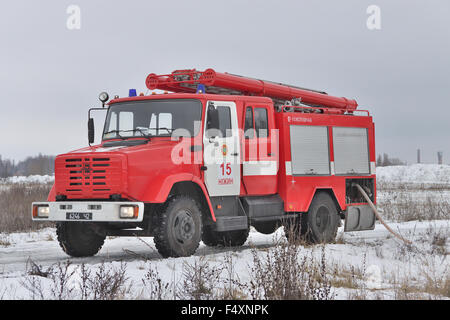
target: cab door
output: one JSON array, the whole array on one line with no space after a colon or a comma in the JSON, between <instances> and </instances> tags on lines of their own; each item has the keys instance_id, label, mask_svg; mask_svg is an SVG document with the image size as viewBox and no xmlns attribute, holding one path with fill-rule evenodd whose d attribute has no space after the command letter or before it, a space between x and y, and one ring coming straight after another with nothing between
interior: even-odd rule
<instances>
[{"instance_id":1,"label":"cab door","mask_svg":"<svg viewBox=\"0 0 450 320\"><path fill-rule=\"evenodd\" d=\"M240 166L240 148L238 124L236 105L234 102L224 101L208 101L207 104L203 138L204 148L204 162L205 170L204 177L206 186L211 197L216 196L231 196L240 194L240 181L241 177Z\"/></svg>"}]
</instances>

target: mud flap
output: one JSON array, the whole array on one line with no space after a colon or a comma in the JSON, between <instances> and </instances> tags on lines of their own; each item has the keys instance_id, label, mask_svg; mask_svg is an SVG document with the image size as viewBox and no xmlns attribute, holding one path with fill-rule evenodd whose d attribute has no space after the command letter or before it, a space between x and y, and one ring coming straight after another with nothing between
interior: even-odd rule
<instances>
[{"instance_id":1,"label":"mud flap","mask_svg":"<svg viewBox=\"0 0 450 320\"><path fill-rule=\"evenodd\" d=\"M348 206L345 212L345 224L344 231L346 232L355 231L374 230L375 226L376 217L369 205L360 205L358 206Z\"/></svg>"}]
</instances>

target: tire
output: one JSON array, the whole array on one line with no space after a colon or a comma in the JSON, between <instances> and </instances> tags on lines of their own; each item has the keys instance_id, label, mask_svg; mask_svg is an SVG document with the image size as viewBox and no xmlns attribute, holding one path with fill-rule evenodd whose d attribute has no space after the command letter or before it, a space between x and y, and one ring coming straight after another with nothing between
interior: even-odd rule
<instances>
[{"instance_id":1,"label":"tire","mask_svg":"<svg viewBox=\"0 0 450 320\"><path fill-rule=\"evenodd\" d=\"M271 222L258 223L254 223L253 226L256 230L257 231L264 234L271 234L275 232L279 227L280 226L279 221L269 221Z\"/></svg>"},{"instance_id":2,"label":"tire","mask_svg":"<svg viewBox=\"0 0 450 320\"><path fill-rule=\"evenodd\" d=\"M217 232L211 227L204 228L202 240L204 244L211 247L220 246L226 247L241 246L247 241L249 233L249 228L243 230L239 230L223 232Z\"/></svg>"},{"instance_id":3,"label":"tire","mask_svg":"<svg viewBox=\"0 0 450 320\"><path fill-rule=\"evenodd\" d=\"M241 246L247 241L249 233L249 228L246 228L248 229L223 232L219 232L219 245L221 245L225 247L230 247Z\"/></svg>"},{"instance_id":4,"label":"tire","mask_svg":"<svg viewBox=\"0 0 450 320\"><path fill-rule=\"evenodd\" d=\"M214 231L212 226L205 226L203 230L202 239L203 243L207 246L212 247L218 246L220 242L219 233L215 231Z\"/></svg>"},{"instance_id":5,"label":"tire","mask_svg":"<svg viewBox=\"0 0 450 320\"><path fill-rule=\"evenodd\" d=\"M298 235L303 239L310 243L328 243L334 241L336 237L338 227L340 223L340 219L337 208L333 200L327 192L320 192L315 195L307 214L302 214L300 219L297 219L294 223L294 232L289 232L285 225L285 234L289 241L295 240L298 238L294 235ZM293 234L295 239L291 239Z\"/></svg>"},{"instance_id":6,"label":"tire","mask_svg":"<svg viewBox=\"0 0 450 320\"><path fill-rule=\"evenodd\" d=\"M200 207L191 197L181 195L171 197L161 210L158 217L158 222L154 239L155 244L158 251L164 258L171 257L176 257L191 256L196 250L202 237L202 219Z\"/></svg>"},{"instance_id":7,"label":"tire","mask_svg":"<svg viewBox=\"0 0 450 320\"><path fill-rule=\"evenodd\" d=\"M107 235L102 236L95 232L89 223L79 222L59 222L56 226L57 237L60 245L64 252L73 257L88 257L97 254L103 245Z\"/></svg>"}]
</instances>

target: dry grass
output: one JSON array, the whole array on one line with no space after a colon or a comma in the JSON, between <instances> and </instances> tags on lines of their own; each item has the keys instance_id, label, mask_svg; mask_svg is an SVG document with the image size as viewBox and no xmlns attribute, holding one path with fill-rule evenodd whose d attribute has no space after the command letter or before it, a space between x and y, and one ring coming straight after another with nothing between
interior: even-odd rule
<instances>
[{"instance_id":1,"label":"dry grass","mask_svg":"<svg viewBox=\"0 0 450 320\"><path fill-rule=\"evenodd\" d=\"M0 247L7 247L11 245L10 241L6 238L4 238L0 237Z\"/></svg>"},{"instance_id":2,"label":"dry grass","mask_svg":"<svg viewBox=\"0 0 450 320\"><path fill-rule=\"evenodd\" d=\"M13 184L11 185L2 185L0 192L0 233L5 233L26 231L35 230L50 226L52 224L33 223L31 217L31 203L37 201L46 201L48 195L51 188L51 184Z\"/></svg>"},{"instance_id":3,"label":"dry grass","mask_svg":"<svg viewBox=\"0 0 450 320\"><path fill-rule=\"evenodd\" d=\"M288 234L289 241L276 241L277 245L273 248L266 251L262 254L257 249L252 249L253 259L253 266L250 271L250 281L248 285L251 297L255 299L282 300L330 300L334 298L334 293L331 292L331 281L326 261L325 246L321 245L321 250L320 259L315 256L314 248L312 248L310 255L301 256L304 240L302 237L296 237L292 234ZM288 233L294 232L294 228L287 228Z\"/></svg>"},{"instance_id":4,"label":"dry grass","mask_svg":"<svg viewBox=\"0 0 450 320\"><path fill-rule=\"evenodd\" d=\"M222 261L214 263L205 256L198 257L191 262L184 262L182 268L182 274L180 279L168 281L163 280L159 273L158 269L149 262L147 272L142 280L143 288L137 298L142 298L158 300L164 299L207 300L280 299L327 300L333 299L334 295L331 291L332 282L326 262L325 247L321 246L320 258L313 252L307 256L301 257L300 252L303 247L297 244L285 242L267 250L252 249L253 262L249 268L249 281L241 281L240 276L236 271L232 252L225 255Z\"/></svg>"},{"instance_id":5,"label":"dry grass","mask_svg":"<svg viewBox=\"0 0 450 320\"><path fill-rule=\"evenodd\" d=\"M83 263L78 266L72 265L71 261L59 262L47 268L44 268L29 260L27 264L28 275L20 284L28 291L30 299L35 300L67 300L71 299L92 300L111 300L124 299L126 295L130 293L131 286L126 275L126 263L121 263L119 267L116 267L102 263L97 267L89 267Z\"/></svg>"},{"instance_id":6,"label":"dry grass","mask_svg":"<svg viewBox=\"0 0 450 320\"><path fill-rule=\"evenodd\" d=\"M421 200L416 199L413 193L403 191L395 190L384 191L380 188L379 191L384 193L383 201L378 200L378 207L382 209L383 217L384 218L390 221L403 222L414 221L439 220L450 219L450 202L443 192L436 191L435 193L426 195L425 199Z\"/></svg>"}]
</instances>

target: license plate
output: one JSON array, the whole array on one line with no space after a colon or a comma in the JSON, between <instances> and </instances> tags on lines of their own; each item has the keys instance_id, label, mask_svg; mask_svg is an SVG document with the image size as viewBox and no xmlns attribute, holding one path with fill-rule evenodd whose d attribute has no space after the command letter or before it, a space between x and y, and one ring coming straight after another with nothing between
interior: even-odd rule
<instances>
[{"instance_id":1,"label":"license plate","mask_svg":"<svg viewBox=\"0 0 450 320\"><path fill-rule=\"evenodd\" d=\"M67 212L66 215L66 220L92 220L92 214L91 212L85 213L71 212Z\"/></svg>"}]
</instances>

